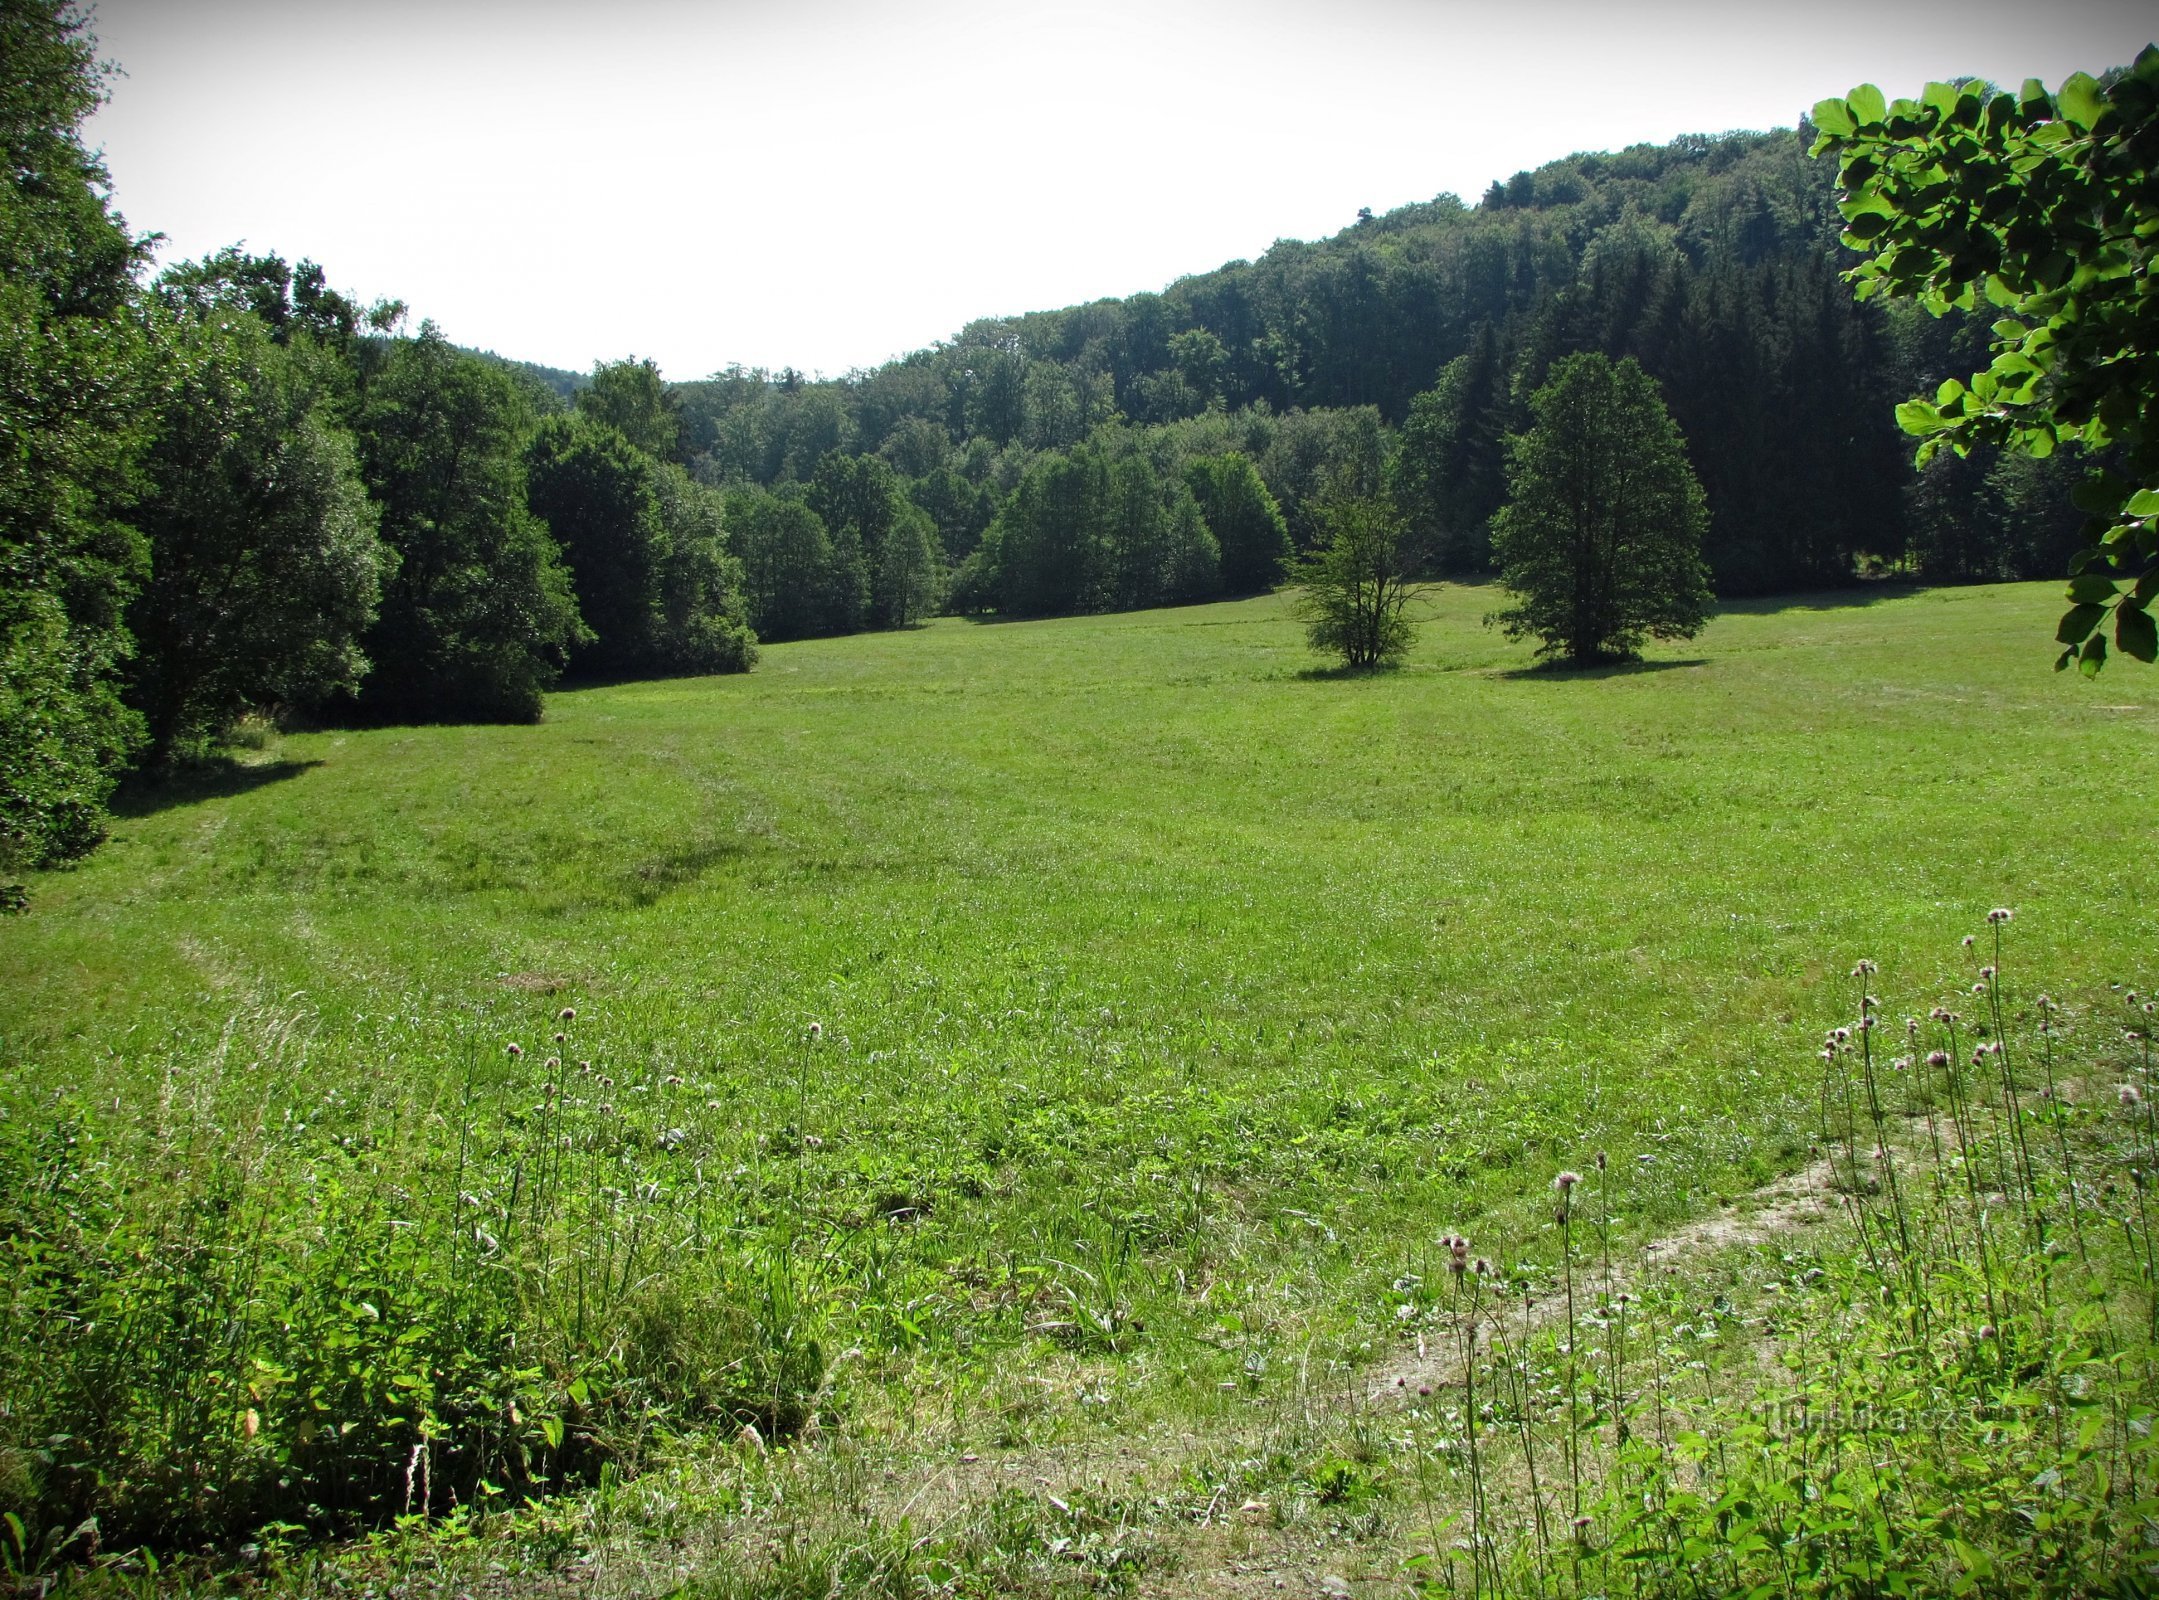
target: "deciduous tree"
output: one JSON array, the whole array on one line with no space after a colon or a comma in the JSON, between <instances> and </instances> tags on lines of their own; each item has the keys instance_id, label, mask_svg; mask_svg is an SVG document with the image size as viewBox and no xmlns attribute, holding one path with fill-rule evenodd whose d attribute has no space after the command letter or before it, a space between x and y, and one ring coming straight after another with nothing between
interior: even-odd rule
<instances>
[{"instance_id":1,"label":"deciduous tree","mask_svg":"<svg viewBox=\"0 0 2159 1600\"><path fill-rule=\"evenodd\" d=\"M1539 654L1580 666L1633 655L1645 637L1687 638L1701 629L1711 600L1708 569L1700 553L1707 518L1701 490L1686 460L1683 442L1651 378L1630 358L1616 363L1590 352L1560 361L1531 400L1534 425L1509 443L1509 502L1494 521L1493 550L1516 604L1496 617L1511 636L1533 635L1541 641Z\"/></svg>"},{"instance_id":2,"label":"deciduous tree","mask_svg":"<svg viewBox=\"0 0 2159 1600\"><path fill-rule=\"evenodd\" d=\"M1974 81L1929 84L1918 99L1889 101L1871 84L1814 107L1815 151L1839 156L1846 244L1871 255L1849 274L1860 297L1910 296L1936 314L1988 305L2004 313L1994 324L1990 366L1897 407L1898 423L1921 440L1920 463L1942 450L1993 444L2040 458L2064 444L2118 447L2126 472L2095 471L2078 496L2094 517L2091 544L2076 558L2057 664L2096 673L2106 661L2108 621L2117 649L2149 663L2159 656L2159 632L2149 608L2159 596L2159 427L2152 414L2159 383L2159 303L2149 274L2159 230L2159 47L2148 47L2109 85L2079 72L2053 93L2032 79L2013 95Z\"/></svg>"}]
</instances>

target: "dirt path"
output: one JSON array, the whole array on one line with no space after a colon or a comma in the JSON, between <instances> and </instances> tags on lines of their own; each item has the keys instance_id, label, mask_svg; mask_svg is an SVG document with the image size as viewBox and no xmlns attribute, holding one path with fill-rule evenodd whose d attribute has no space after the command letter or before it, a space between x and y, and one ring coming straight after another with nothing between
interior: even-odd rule
<instances>
[{"instance_id":1,"label":"dirt path","mask_svg":"<svg viewBox=\"0 0 2159 1600\"><path fill-rule=\"evenodd\" d=\"M1838 1206L1832 1163L1826 1159L1722 1205L1716 1211L1639 1246L1639 1266L1613 1265L1611 1292L1634 1289L1643 1271L1676 1271L1684 1262L1733 1248L1763 1243L1817 1224L1836 1214ZM1460 1362L1456 1352L1421 1341L1419 1347L1376 1369L1368 1378L1368 1398L1375 1402L1398 1401L1460 1381ZM1565 1317L1565 1301L1557 1295L1527 1302L1527 1332L1540 1330ZM1606 1288L1601 1262L1590 1262L1579 1289L1578 1311L1594 1302L1594 1297ZM1524 1302L1515 1299L1505 1306L1503 1331L1512 1338L1525 1332ZM1499 1322L1503 1311L1495 1305L1492 1316L1479 1319L1480 1331Z\"/></svg>"}]
</instances>

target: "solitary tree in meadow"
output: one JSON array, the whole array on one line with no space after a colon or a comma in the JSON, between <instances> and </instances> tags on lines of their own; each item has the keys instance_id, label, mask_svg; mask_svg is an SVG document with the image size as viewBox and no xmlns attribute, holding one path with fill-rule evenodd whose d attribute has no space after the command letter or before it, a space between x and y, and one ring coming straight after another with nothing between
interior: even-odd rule
<instances>
[{"instance_id":1,"label":"solitary tree in meadow","mask_svg":"<svg viewBox=\"0 0 2159 1600\"><path fill-rule=\"evenodd\" d=\"M1369 668L1395 661L1408 650L1413 631L1405 609L1417 587L1405 574L1405 526L1392 504L1382 496L1338 494L1322 503L1317 517L1323 534L1320 544L1292 570L1292 579L1303 587L1296 610L1307 626L1308 640L1315 650L1339 656L1348 668Z\"/></svg>"},{"instance_id":2,"label":"solitary tree in meadow","mask_svg":"<svg viewBox=\"0 0 2159 1600\"><path fill-rule=\"evenodd\" d=\"M1580 666L1633 656L1645 637L1690 638L1702 628L1711 600L1710 573L1701 553L1707 518L1704 497L1655 383L1631 357L1616 363L1591 352L1562 359L1530 401L1535 423L1509 444L1509 502L1493 522L1493 553L1517 604L1496 616L1511 637L1533 635L1542 640L1538 654Z\"/></svg>"}]
</instances>

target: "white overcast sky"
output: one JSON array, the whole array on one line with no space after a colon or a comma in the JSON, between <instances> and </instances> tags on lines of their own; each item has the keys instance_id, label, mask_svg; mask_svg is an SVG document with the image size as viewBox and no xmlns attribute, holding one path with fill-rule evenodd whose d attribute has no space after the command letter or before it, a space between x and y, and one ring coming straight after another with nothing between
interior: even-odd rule
<instances>
[{"instance_id":1,"label":"white overcast sky","mask_svg":"<svg viewBox=\"0 0 2159 1600\"><path fill-rule=\"evenodd\" d=\"M682 380L737 362L838 374L952 336L966 321L1145 290L1390 207L1452 190L1473 202L1491 180L1571 152L1736 128L1788 126L1817 99L1872 80L1893 94L1966 73L2012 83L2127 62L2159 29L2149 3L1938 0L1551 3L1547 0L1096 0L427 0L100 0L93 17L103 54L125 70L92 126L131 226L169 235L168 260L234 244L322 262L333 283L366 297L399 297L458 342L571 369L635 353Z\"/></svg>"}]
</instances>

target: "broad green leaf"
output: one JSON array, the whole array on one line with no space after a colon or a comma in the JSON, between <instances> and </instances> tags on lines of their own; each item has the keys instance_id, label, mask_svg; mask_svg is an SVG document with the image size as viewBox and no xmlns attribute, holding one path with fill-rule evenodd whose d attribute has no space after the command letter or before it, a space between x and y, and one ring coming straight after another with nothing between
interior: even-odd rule
<instances>
[{"instance_id":1,"label":"broad green leaf","mask_svg":"<svg viewBox=\"0 0 2159 1600\"><path fill-rule=\"evenodd\" d=\"M2115 644L2126 654L2149 665L2159 658L2159 628L2149 611L2124 603L2115 609Z\"/></svg>"},{"instance_id":2,"label":"broad green leaf","mask_svg":"<svg viewBox=\"0 0 2159 1600\"><path fill-rule=\"evenodd\" d=\"M2093 631L2104 620L2107 608L2100 604L2078 603L2060 619L2056 636L2058 642L2074 646L2094 635Z\"/></svg>"},{"instance_id":3,"label":"broad green leaf","mask_svg":"<svg viewBox=\"0 0 2159 1600\"><path fill-rule=\"evenodd\" d=\"M2068 587L2068 598L2078 605L2104 605L2112 602L2119 593L2117 584L2101 574L2086 572L2073 579Z\"/></svg>"},{"instance_id":4,"label":"broad green leaf","mask_svg":"<svg viewBox=\"0 0 2159 1600\"><path fill-rule=\"evenodd\" d=\"M2139 517L2159 514L2159 490L2145 488L2140 489L2129 498L2124 509L2128 515Z\"/></svg>"},{"instance_id":5,"label":"broad green leaf","mask_svg":"<svg viewBox=\"0 0 2159 1600\"><path fill-rule=\"evenodd\" d=\"M2088 74L2080 72L2073 75L2063 84L2058 97L2062 118L2081 129L2089 131L2107 108L2106 98L2097 81Z\"/></svg>"},{"instance_id":6,"label":"broad green leaf","mask_svg":"<svg viewBox=\"0 0 2159 1600\"><path fill-rule=\"evenodd\" d=\"M1896 422L1907 434L1922 435L1936 433L1949 426L1941 417L1935 404L1924 400L1915 399L1899 404L1895 409Z\"/></svg>"},{"instance_id":7,"label":"broad green leaf","mask_svg":"<svg viewBox=\"0 0 2159 1600\"><path fill-rule=\"evenodd\" d=\"M1821 133L1840 138L1850 135L1856 130L1856 123L1844 100L1831 98L1818 101L1811 112L1811 120Z\"/></svg>"},{"instance_id":8,"label":"broad green leaf","mask_svg":"<svg viewBox=\"0 0 2159 1600\"><path fill-rule=\"evenodd\" d=\"M1887 106L1881 90L1869 82L1856 87L1846 98L1846 106L1859 128L1880 125L1887 113Z\"/></svg>"},{"instance_id":9,"label":"broad green leaf","mask_svg":"<svg viewBox=\"0 0 2159 1600\"><path fill-rule=\"evenodd\" d=\"M2083 675L2088 678L2095 678L2103 668L2108 653L2104 634L2094 633L2085 643L2079 653L2078 666Z\"/></svg>"}]
</instances>

